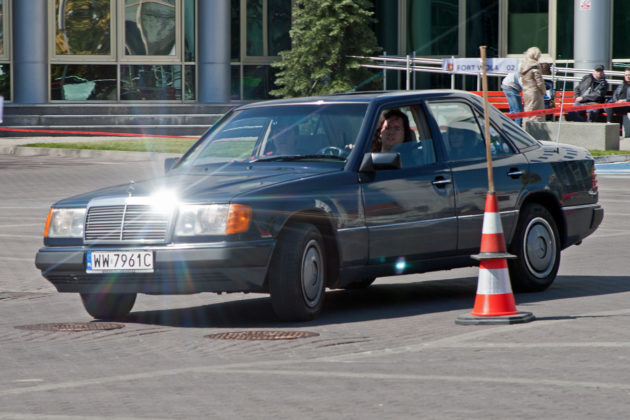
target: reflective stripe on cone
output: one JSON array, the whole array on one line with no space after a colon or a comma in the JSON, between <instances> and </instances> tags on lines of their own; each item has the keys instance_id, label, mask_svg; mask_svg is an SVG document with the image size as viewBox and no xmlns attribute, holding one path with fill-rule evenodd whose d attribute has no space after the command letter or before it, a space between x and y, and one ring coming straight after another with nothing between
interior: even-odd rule
<instances>
[{"instance_id":1,"label":"reflective stripe on cone","mask_svg":"<svg viewBox=\"0 0 630 420\"><path fill-rule=\"evenodd\" d=\"M506 259L498 259L496 260L482 260L480 264L477 293L473 310L470 315L477 316L496 316L513 315L518 313L515 302L510 283Z\"/></svg>"}]
</instances>

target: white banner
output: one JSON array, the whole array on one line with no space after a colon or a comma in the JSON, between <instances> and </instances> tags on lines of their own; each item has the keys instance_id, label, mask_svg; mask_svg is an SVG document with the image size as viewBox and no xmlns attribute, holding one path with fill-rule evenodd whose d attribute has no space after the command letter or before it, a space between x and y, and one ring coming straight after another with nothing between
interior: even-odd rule
<instances>
[{"instance_id":1,"label":"white banner","mask_svg":"<svg viewBox=\"0 0 630 420\"><path fill-rule=\"evenodd\" d=\"M481 58L456 58L454 59L443 59L442 65L442 69L450 72L462 74L481 74ZM514 58L488 58L486 61L486 71L491 72L510 73L516 71L518 67L518 59Z\"/></svg>"}]
</instances>

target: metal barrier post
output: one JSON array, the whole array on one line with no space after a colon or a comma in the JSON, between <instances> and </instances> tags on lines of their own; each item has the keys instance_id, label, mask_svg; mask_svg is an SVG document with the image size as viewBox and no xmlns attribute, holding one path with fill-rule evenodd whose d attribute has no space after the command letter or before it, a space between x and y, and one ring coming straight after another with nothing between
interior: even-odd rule
<instances>
[{"instance_id":1,"label":"metal barrier post","mask_svg":"<svg viewBox=\"0 0 630 420\"><path fill-rule=\"evenodd\" d=\"M406 90L410 90L410 56L408 55L406 55Z\"/></svg>"},{"instance_id":2,"label":"metal barrier post","mask_svg":"<svg viewBox=\"0 0 630 420\"><path fill-rule=\"evenodd\" d=\"M416 52L414 51L413 50L412 57L412 67L411 71L412 83L413 90L416 90L416 80L415 73L413 69L413 65L415 65Z\"/></svg>"},{"instance_id":3,"label":"metal barrier post","mask_svg":"<svg viewBox=\"0 0 630 420\"><path fill-rule=\"evenodd\" d=\"M454 90L455 88L455 74L452 69L451 72L451 89ZM454 61L455 57L453 56L451 57L453 65L454 67Z\"/></svg>"},{"instance_id":4,"label":"metal barrier post","mask_svg":"<svg viewBox=\"0 0 630 420\"><path fill-rule=\"evenodd\" d=\"M385 68L383 68L383 90L386 91L387 89L387 69ZM383 66L385 67L387 63L386 60L383 60ZM383 56L385 57L387 56L387 52L385 51L383 51Z\"/></svg>"}]
</instances>

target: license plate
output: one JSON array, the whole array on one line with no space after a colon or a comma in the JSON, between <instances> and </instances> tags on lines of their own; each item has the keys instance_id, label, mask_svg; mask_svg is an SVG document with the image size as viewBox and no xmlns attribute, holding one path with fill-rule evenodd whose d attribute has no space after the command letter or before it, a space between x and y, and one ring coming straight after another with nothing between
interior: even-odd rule
<instances>
[{"instance_id":1,"label":"license plate","mask_svg":"<svg viewBox=\"0 0 630 420\"><path fill-rule=\"evenodd\" d=\"M153 251L94 251L86 253L86 273L117 272L153 272Z\"/></svg>"}]
</instances>

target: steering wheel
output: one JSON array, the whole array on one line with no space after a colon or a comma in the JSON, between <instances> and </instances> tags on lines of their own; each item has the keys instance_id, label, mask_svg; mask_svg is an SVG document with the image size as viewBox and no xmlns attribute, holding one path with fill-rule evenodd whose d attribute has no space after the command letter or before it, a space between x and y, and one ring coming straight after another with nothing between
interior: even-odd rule
<instances>
[{"instance_id":1,"label":"steering wheel","mask_svg":"<svg viewBox=\"0 0 630 420\"><path fill-rule=\"evenodd\" d=\"M337 156L341 156L344 152L342 149L334 146L326 146L319 150L318 153L324 155Z\"/></svg>"}]
</instances>

